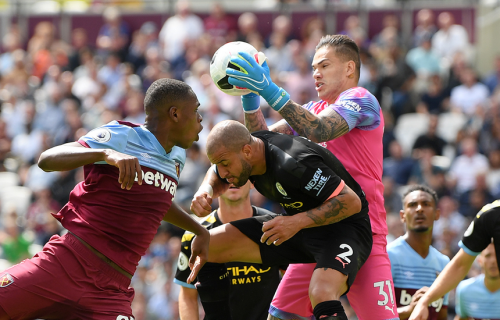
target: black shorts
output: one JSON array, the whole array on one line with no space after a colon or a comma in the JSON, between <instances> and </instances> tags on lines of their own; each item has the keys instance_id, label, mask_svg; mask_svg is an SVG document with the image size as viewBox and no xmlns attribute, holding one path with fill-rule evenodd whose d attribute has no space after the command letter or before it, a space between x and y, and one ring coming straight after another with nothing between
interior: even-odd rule
<instances>
[{"instance_id":1,"label":"black shorts","mask_svg":"<svg viewBox=\"0 0 500 320\"><path fill-rule=\"evenodd\" d=\"M259 245L263 265L271 266L292 263L316 263L316 268L330 268L338 271L348 276L348 286L350 287L354 280L358 271L367 259L371 251L373 241L370 222L368 214L358 213L340 222L329 225L300 230L295 236L278 246L261 243L262 229L263 223L272 219L277 215L257 216L231 222L231 224L237 228L244 234Z\"/></svg>"}]
</instances>

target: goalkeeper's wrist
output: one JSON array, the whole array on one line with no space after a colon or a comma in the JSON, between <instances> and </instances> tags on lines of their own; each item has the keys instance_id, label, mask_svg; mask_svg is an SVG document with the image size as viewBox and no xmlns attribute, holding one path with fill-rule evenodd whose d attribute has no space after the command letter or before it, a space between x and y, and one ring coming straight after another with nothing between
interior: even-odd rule
<instances>
[{"instance_id":1,"label":"goalkeeper's wrist","mask_svg":"<svg viewBox=\"0 0 500 320\"><path fill-rule=\"evenodd\" d=\"M243 109L245 113L254 113L258 111L260 107L260 96L254 93L250 93L245 95L241 96L241 98Z\"/></svg>"},{"instance_id":2,"label":"goalkeeper's wrist","mask_svg":"<svg viewBox=\"0 0 500 320\"><path fill-rule=\"evenodd\" d=\"M276 86L276 90L272 90L272 93L268 94L266 99L263 94L263 96L268 103L274 110L279 112L290 99L290 95L283 89L274 84L274 86Z\"/></svg>"}]
</instances>

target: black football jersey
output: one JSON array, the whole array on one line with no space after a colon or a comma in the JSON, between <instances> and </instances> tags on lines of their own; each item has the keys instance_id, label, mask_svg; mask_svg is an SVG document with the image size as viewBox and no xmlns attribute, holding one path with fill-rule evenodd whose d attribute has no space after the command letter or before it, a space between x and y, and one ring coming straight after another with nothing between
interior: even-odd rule
<instances>
[{"instance_id":1,"label":"black football jersey","mask_svg":"<svg viewBox=\"0 0 500 320\"><path fill-rule=\"evenodd\" d=\"M462 240L459 245L469 254L473 255L477 255L489 245L493 238L496 252L497 262L500 268L500 200L497 200L492 203L486 205L478 212L468 228L465 232Z\"/></svg>"},{"instance_id":2,"label":"black football jersey","mask_svg":"<svg viewBox=\"0 0 500 320\"><path fill-rule=\"evenodd\" d=\"M339 160L327 149L303 137L293 136L267 131L259 131L251 134L265 143L266 171L263 175L250 176L250 179L259 192L266 197L281 204L287 215L292 215L318 207L330 197L343 181L360 197L362 204L362 213L368 213L368 203L360 186L347 171Z\"/></svg>"},{"instance_id":3,"label":"black football jersey","mask_svg":"<svg viewBox=\"0 0 500 320\"><path fill-rule=\"evenodd\" d=\"M280 268L276 266L270 267L259 264L236 262L226 263L231 285L230 288L230 296L229 300L232 317L233 319L252 320L256 320L267 319L268 311L273 297L281 278L279 270ZM174 282L183 286L195 289L194 283L198 282L198 278L191 284L186 283L188 277L191 271L188 265L189 257L191 253L191 243L194 237L194 233L186 232L182 239L182 247L178 262L176 274ZM220 220L215 210L201 223L209 230L223 224ZM254 216L270 214L271 212L261 208L253 207Z\"/></svg>"}]
</instances>

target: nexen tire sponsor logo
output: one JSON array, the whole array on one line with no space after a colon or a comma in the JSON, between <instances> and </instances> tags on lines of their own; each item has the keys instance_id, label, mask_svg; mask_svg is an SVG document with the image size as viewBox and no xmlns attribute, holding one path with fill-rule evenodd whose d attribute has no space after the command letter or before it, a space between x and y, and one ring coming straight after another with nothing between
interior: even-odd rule
<instances>
[{"instance_id":1,"label":"nexen tire sponsor logo","mask_svg":"<svg viewBox=\"0 0 500 320\"><path fill-rule=\"evenodd\" d=\"M162 174L163 173L158 172L154 173L149 171L147 172L142 171L143 181L145 183L149 185L154 185L155 187L159 187L160 189L170 193L173 198L175 195L177 186L176 182L169 179ZM137 172L136 174L135 181L138 181Z\"/></svg>"},{"instance_id":2,"label":"nexen tire sponsor logo","mask_svg":"<svg viewBox=\"0 0 500 320\"><path fill-rule=\"evenodd\" d=\"M319 194L325 185L326 183L330 178L330 176L326 177L321 175L322 174L322 170L318 168L313 177L308 183L305 188L306 190L311 191L311 189L315 190L319 190L318 193Z\"/></svg>"}]
</instances>

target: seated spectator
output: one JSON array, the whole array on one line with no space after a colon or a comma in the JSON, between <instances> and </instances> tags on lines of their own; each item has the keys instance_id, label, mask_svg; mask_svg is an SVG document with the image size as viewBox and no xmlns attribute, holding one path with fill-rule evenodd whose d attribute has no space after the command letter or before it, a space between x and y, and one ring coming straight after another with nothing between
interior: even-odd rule
<instances>
[{"instance_id":1,"label":"seated spectator","mask_svg":"<svg viewBox=\"0 0 500 320\"><path fill-rule=\"evenodd\" d=\"M344 23L344 30L341 31L340 34L344 34L348 36L355 41L360 49L367 46L367 35L365 29L361 25L359 17L356 15L351 15L347 17Z\"/></svg>"},{"instance_id":2,"label":"seated spectator","mask_svg":"<svg viewBox=\"0 0 500 320\"><path fill-rule=\"evenodd\" d=\"M449 109L449 96L443 87L443 85L440 76L436 74L431 76L427 85L427 91L422 95L421 100L416 106L417 112L424 113L431 113L438 114L444 112Z\"/></svg>"},{"instance_id":3,"label":"seated spectator","mask_svg":"<svg viewBox=\"0 0 500 320\"><path fill-rule=\"evenodd\" d=\"M186 43L190 40L197 39L203 34L204 30L203 21L196 15L191 13L189 1L185 0L181 0L176 3L176 14L168 18L165 22L159 34L160 43L162 47L164 57L167 61L171 62L179 58L186 50Z\"/></svg>"},{"instance_id":4,"label":"seated spectator","mask_svg":"<svg viewBox=\"0 0 500 320\"><path fill-rule=\"evenodd\" d=\"M492 94L498 86L500 79L500 55L495 56L494 66L494 70L484 78L484 83L488 88L490 92L490 94Z\"/></svg>"},{"instance_id":5,"label":"seated spectator","mask_svg":"<svg viewBox=\"0 0 500 320\"><path fill-rule=\"evenodd\" d=\"M12 55L14 51L21 48L21 43L19 38L16 34L11 32L6 34L3 38L2 43L2 52L0 55L0 75L3 76L9 73L13 69L14 65L14 60Z\"/></svg>"},{"instance_id":6,"label":"seated spectator","mask_svg":"<svg viewBox=\"0 0 500 320\"><path fill-rule=\"evenodd\" d=\"M236 24L233 18L227 15L222 5L218 2L214 2L211 9L209 16L204 19L204 26L205 30L213 39L220 38L224 39L224 43L225 42L233 41L236 37Z\"/></svg>"},{"instance_id":7,"label":"seated spectator","mask_svg":"<svg viewBox=\"0 0 500 320\"><path fill-rule=\"evenodd\" d=\"M428 130L425 134L418 136L413 146L413 151L414 157L419 157L415 154L421 149L426 148L431 148L434 152L434 154L439 156L443 155L443 150L447 143L445 140L437 135L437 131L439 123L439 117L435 114L431 114L429 117L429 123Z\"/></svg>"},{"instance_id":8,"label":"seated spectator","mask_svg":"<svg viewBox=\"0 0 500 320\"><path fill-rule=\"evenodd\" d=\"M293 59L292 52L287 44L286 35L281 33L272 33L270 39L270 47L264 50L265 56L266 54L268 64L271 69L277 73L282 72L291 71L296 68L294 64ZM310 62L309 64L309 72L310 70Z\"/></svg>"},{"instance_id":9,"label":"seated spectator","mask_svg":"<svg viewBox=\"0 0 500 320\"><path fill-rule=\"evenodd\" d=\"M417 164L413 158L404 156L402 150L401 146L397 140L391 142L389 148L389 154L391 155L383 160L383 175L391 177L395 183L399 186L403 186L408 184L418 168L417 169Z\"/></svg>"},{"instance_id":10,"label":"seated spectator","mask_svg":"<svg viewBox=\"0 0 500 320\"><path fill-rule=\"evenodd\" d=\"M444 231L448 230L449 234L447 236L452 237L452 243L458 244L467 226L469 222L458 210L458 205L455 199L449 196L445 196L439 199L438 206L440 210L440 219L434 223L433 234L433 242L435 247L440 250L446 247L446 239L443 238ZM452 251L458 251L458 245L452 247Z\"/></svg>"},{"instance_id":11,"label":"seated spectator","mask_svg":"<svg viewBox=\"0 0 500 320\"><path fill-rule=\"evenodd\" d=\"M251 12L245 12L239 16L238 21L238 26L237 41L249 42L253 37L257 36L261 37L257 27L258 20L256 15Z\"/></svg>"},{"instance_id":12,"label":"seated spectator","mask_svg":"<svg viewBox=\"0 0 500 320\"><path fill-rule=\"evenodd\" d=\"M459 210L462 215L473 218L481 209L484 205L484 204L493 202L495 199L490 192L487 185L486 180L486 173L480 173L476 175L476 181L475 188L468 191L462 194L459 199Z\"/></svg>"},{"instance_id":13,"label":"seated spectator","mask_svg":"<svg viewBox=\"0 0 500 320\"><path fill-rule=\"evenodd\" d=\"M397 215L402 208L402 199L401 195L398 191L392 178L386 175L382 177L382 182L384 186L384 190L383 194L384 198L384 206L386 211L388 215L391 214Z\"/></svg>"},{"instance_id":14,"label":"seated spectator","mask_svg":"<svg viewBox=\"0 0 500 320\"><path fill-rule=\"evenodd\" d=\"M489 169L486 175L486 181L488 188L491 192L495 198L500 198L500 149L495 149L490 152L488 157L489 161Z\"/></svg>"},{"instance_id":15,"label":"seated spectator","mask_svg":"<svg viewBox=\"0 0 500 320\"><path fill-rule=\"evenodd\" d=\"M97 37L96 44L100 56L106 57L109 53L114 52L119 53L121 60L125 60L127 53L127 48L130 38L130 29L127 23L122 20L120 10L115 6L109 6L103 11L103 16L105 23L100 29Z\"/></svg>"},{"instance_id":16,"label":"seated spectator","mask_svg":"<svg viewBox=\"0 0 500 320\"><path fill-rule=\"evenodd\" d=\"M311 82L311 61L306 57L302 54L298 54L294 59L297 70L289 72L283 77L284 83L284 87L289 93L295 97L302 97L302 99L297 100L297 103L304 104L314 100L318 100L316 89L312 80Z\"/></svg>"},{"instance_id":17,"label":"seated spectator","mask_svg":"<svg viewBox=\"0 0 500 320\"><path fill-rule=\"evenodd\" d=\"M3 256L9 263L13 265L18 263L25 259L29 258L32 256L29 251L29 248L32 242L28 237L22 233L19 227L16 222L17 215L14 210L13 214L9 213L9 216L5 217L3 223L4 233L1 237L0 244L3 252Z\"/></svg>"},{"instance_id":18,"label":"seated spectator","mask_svg":"<svg viewBox=\"0 0 500 320\"><path fill-rule=\"evenodd\" d=\"M272 30L270 34L267 38L265 42L266 47L270 47L272 42L272 37L278 35L283 38L284 38L285 44L294 39L292 32L292 22L289 16L285 15L280 15L273 19Z\"/></svg>"},{"instance_id":19,"label":"seated spectator","mask_svg":"<svg viewBox=\"0 0 500 320\"><path fill-rule=\"evenodd\" d=\"M421 45L423 39L431 39L437 31L437 28L434 22L434 14L432 10L428 9L422 9L418 11L416 18L417 20L417 25L414 31L413 38L413 47L417 47Z\"/></svg>"},{"instance_id":20,"label":"seated spectator","mask_svg":"<svg viewBox=\"0 0 500 320\"><path fill-rule=\"evenodd\" d=\"M477 80L476 73L472 68L467 68L461 73L460 78L462 84L452 89L450 99L450 105L452 109L465 114L471 116L478 112L485 107L489 94L488 88Z\"/></svg>"},{"instance_id":21,"label":"seated spectator","mask_svg":"<svg viewBox=\"0 0 500 320\"><path fill-rule=\"evenodd\" d=\"M432 47L442 60L445 65L449 66L454 56L458 52L466 52L469 48L469 37L465 28L461 25L455 24L453 15L449 12L441 12L438 17L438 21L439 29L433 37L432 40Z\"/></svg>"},{"instance_id":22,"label":"seated spectator","mask_svg":"<svg viewBox=\"0 0 500 320\"><path fill-rule=\"evenodd\" d=\"M476 177L478 174L487 172L489 166L487 157L477 152L477 143L475 139L471 137L467 137L462 140L460 144L462 154L455 158L449 170L449 177L452 184L456 189L457 193L460 195L475 188L476 184Z\"/></svg>"},{"instance_id":23,"label":"seated spectator","mask_svg":"<svg viewBox=\"0 0 500 320\"><path fill-rule=\"evenodd\" d=\"M83 28L77 28L72 31L71 35L72 41L72 46L70 54L68 56L68 69L73 72L77 67L84 63L84 57L81 56L85 54L86 50L87 51L93 52L94 48L89 45L87 31Z\"/></svg>"},{"instance_id":24,"label":"seated spectator","mask_svg":"<svg viewBox=\"0 0 500 320\"><path fill-rule=\"evenodd\" d=\"M420 42L420 46L414 48L408 51L406 57L406 61L410 67L414 70L417 76L417 88L416 88L418 92L426 92L428 80L432 75L440 73L440 64L439 57L436 53L432 51L430 38L423 38Z\"/></svg>"}]
</instances>

